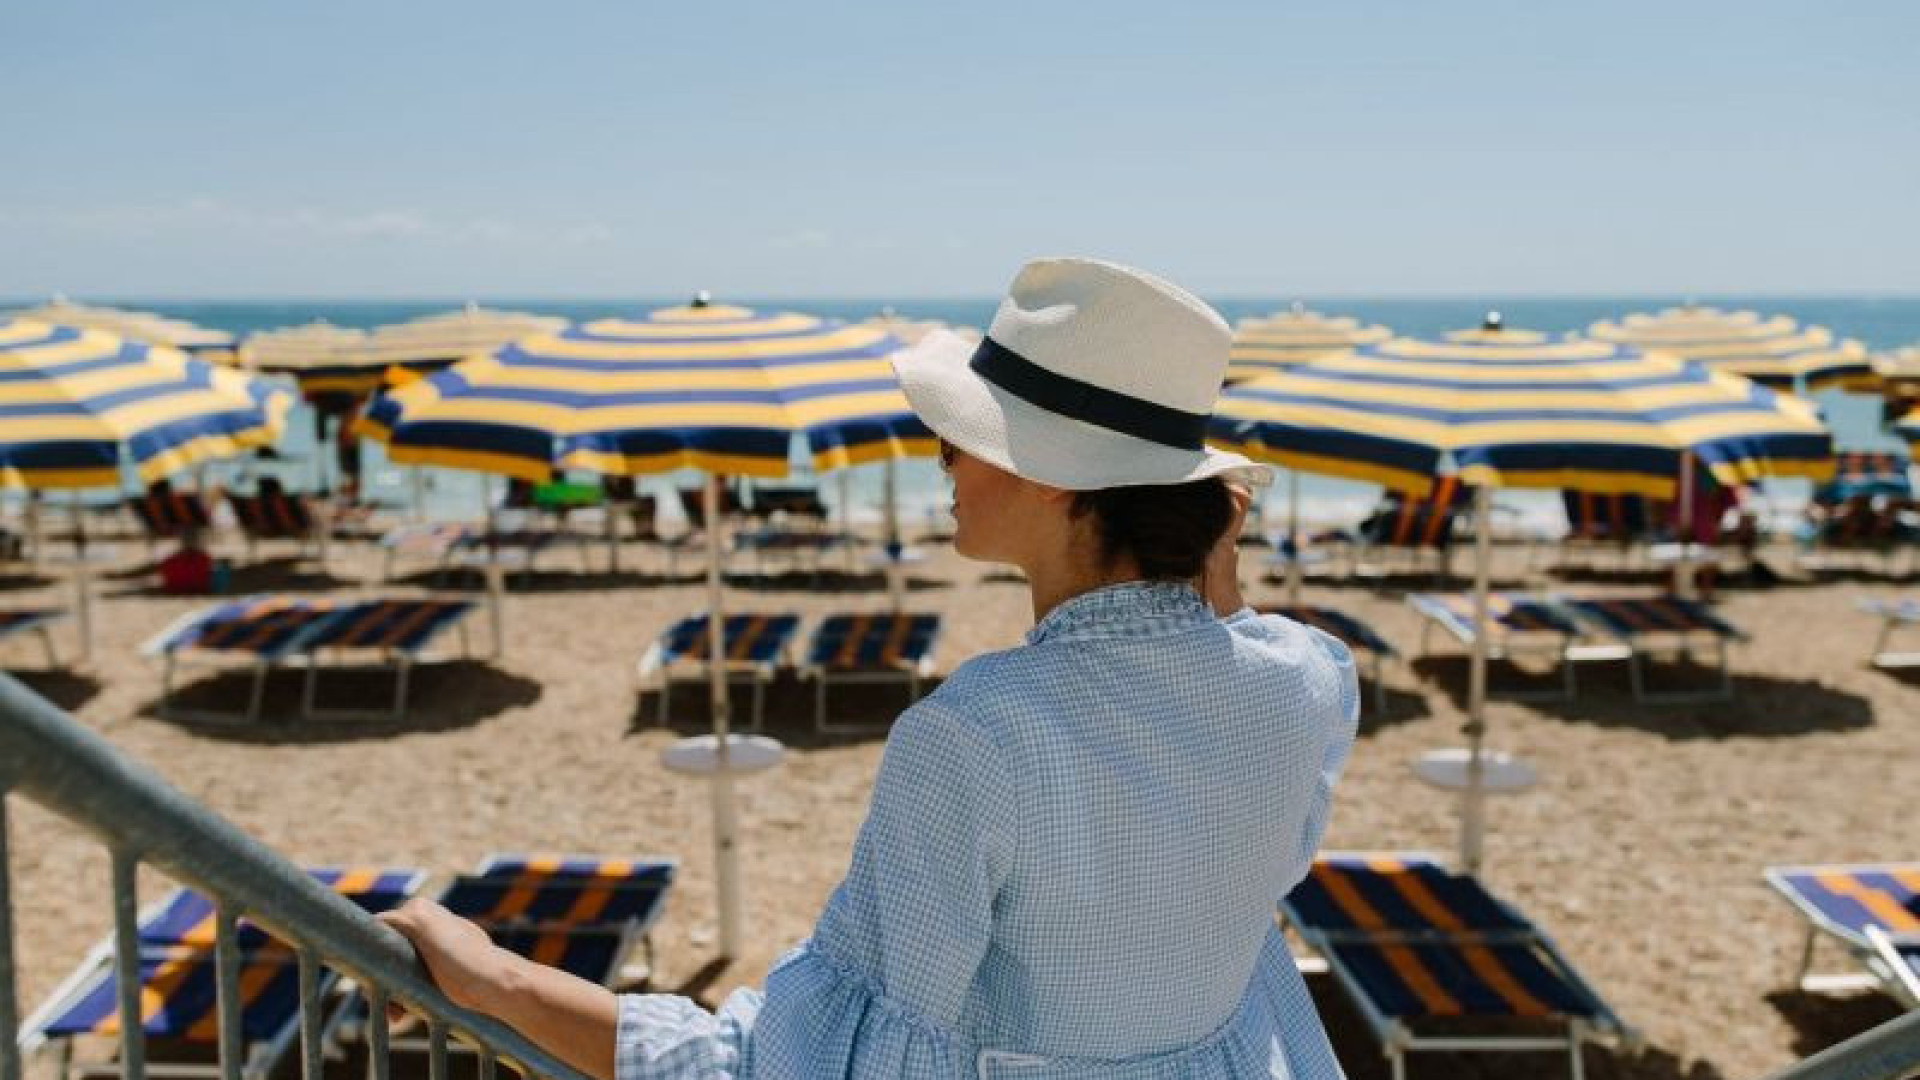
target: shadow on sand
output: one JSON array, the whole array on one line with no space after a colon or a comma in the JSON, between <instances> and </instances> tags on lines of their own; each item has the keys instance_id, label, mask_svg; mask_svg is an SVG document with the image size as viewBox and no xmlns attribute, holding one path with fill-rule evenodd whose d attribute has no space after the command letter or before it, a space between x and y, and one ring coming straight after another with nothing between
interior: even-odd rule
<instances>
[{"instance_id":1,"label":"shadow on sand","mask_svg":"<svg viewBox=\"0 0 1920 1080\"><path fill-rule=\"evenodd\" d=\"M1764 998L1794 1030L1793 1051L1804 1058L1902 1016L1905 1012L1892 997L1876 990L1847 994L1814 993L1795 988L1772 991Z\"/></svg>"},{"instance_id":2,"label":"shadow on sand","mask_svg":"<svg viewBox=\"0 0 1920 1080\"><path fill-rule=\"evenodd\" d=\"M100 692L103 684L97 679L82 672L64 669L8 669L7 673L51 703L68 712L76 711Z\"/></svg>"},{"instance_id":3,"label":"shadow on sand","mask_svg":"<svg viewBox=\"0 0 1920 1080\"><path fill-rule=\"evenodd\" d=\"M299 712L305 674L301 667L277 667L267 674L260 717L249 722L244 716L253 684L250 669L228 669L179 685L164 709L157 698L142 705L141 714L226 741L271 745L314 745L386 738L398 734L454 730L469 727L507 710L532 705L542 694L539 682L506 672L481 660L465 659L416 665L411 671L406 713L396 718L392 713L396 677L391 669L322 667L317 677L316 716L302 717Z\"/></svg>"}]
</instances>

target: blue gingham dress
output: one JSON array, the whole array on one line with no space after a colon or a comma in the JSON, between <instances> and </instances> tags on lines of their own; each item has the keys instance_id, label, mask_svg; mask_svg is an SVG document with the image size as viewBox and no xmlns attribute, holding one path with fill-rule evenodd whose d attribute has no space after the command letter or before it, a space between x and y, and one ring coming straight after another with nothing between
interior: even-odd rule
<instances>
[{"instance_id":1,"label":"blue gingham dress","mask_svg":"<svg viewBox=\"0 0 1920 1080\"><path fill-rule=\"evenodd\" d=\"M1328 636L1281 618L1244 612L1219 620L1188 586L1136 582L1087 592L1058 606L1030 632L1025 646L972 659L895 723L850 866L809 940L777 962L763 991L737 990L714 1015L681 996L631 994L620 999L617 1080L726 1077L957 1080L964 1078L1327 1078L1341 1075L1311 1001L1275 924L1275 902L1305 875L1328 820L1332 787L1351 746L1359 706L1355 670L1346 648Z\"/></svg>"}]
</instances>

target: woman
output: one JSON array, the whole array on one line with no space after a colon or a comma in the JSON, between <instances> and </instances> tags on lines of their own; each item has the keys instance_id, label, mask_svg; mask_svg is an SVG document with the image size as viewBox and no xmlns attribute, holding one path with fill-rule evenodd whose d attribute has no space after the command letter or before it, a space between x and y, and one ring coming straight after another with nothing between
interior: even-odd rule
<instances>
[{"instance_id":1,"label":"woman","mask_svg":"<svg viewBox=\"0 0 1920 1080\"><path fill-rule=\"evenodd\" d=\"M1225 369L1229 331L1212 309L1176 287L1134 270L1087 260L1051 259L1025 266L979 347L936 334L895 363L911 404L938 437L954 489L955 547L963 556L1017 565L1029 579L1036 622L1023 647L971 659L895 724L849 869L809 940L776 964L764 991L738 990L715 1015L672 995L620 996L493 948L479 931L428 903L414 903L389 920L415 943L438 984L458 1003L498 1017L594 1076L633 1080L661 1077L1327 1077L1340 1075L1301 979L1274 924L1274 903L1305 874L1327 819L1332 784L1352 742L1358 697L1351 657L1330 637L1244 608L1233 568L1238 527L1257 468L1244 458L1203 448L1202 431Z\"/></svg>"}]
</instances>

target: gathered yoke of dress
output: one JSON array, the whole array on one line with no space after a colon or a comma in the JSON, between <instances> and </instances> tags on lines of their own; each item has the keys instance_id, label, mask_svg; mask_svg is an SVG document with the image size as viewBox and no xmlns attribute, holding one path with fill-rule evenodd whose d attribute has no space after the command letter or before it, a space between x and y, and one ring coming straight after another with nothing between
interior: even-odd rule
<instances>
[{"instance_id":1,"label":"gathered yoke of dress","mask_svg":"<svg viewBox=\"0 0 1920 1080\"><path fill-rule=\"evenodd\" d=\"M809 939L774 966L764 991L737 990L716 1015L673 995L631 995L621 999L618 1080L706 1077L827 1078L1116 1077L1337 1077L1340 1069L1274 920L1275 902L1306 874L1327 822L1333 785L1354 739L1359 697L1351 655L1333 638L1279 617L1242 612L1221 620L1185 585L1130 582L1066 600L1030 632L1025 646L972 659L895 723L849 870Z\"/></svg>"}]
</instances>

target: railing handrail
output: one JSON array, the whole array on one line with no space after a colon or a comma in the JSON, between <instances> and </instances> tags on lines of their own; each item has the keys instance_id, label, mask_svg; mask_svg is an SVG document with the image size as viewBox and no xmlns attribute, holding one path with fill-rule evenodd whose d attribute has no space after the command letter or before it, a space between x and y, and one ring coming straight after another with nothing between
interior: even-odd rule
<instances>
[{"instance_id":1,"label":"railing handrail","mask_svg":"<svg viewBox=\"0 0 1920 1080\"><path fill-rule=\"evenodd\" d=\"M456 1007L429 981L408 941L203 805L195 801L12 678L0 672L0 799L14 791L98 834L110 850L150 862L297 945L313 950L332 966L352 974L451 1029L465 1033L504 1060L529 1073L559 1080L591 1080L497 1020Z\"/></svg>"}]
</instances>

